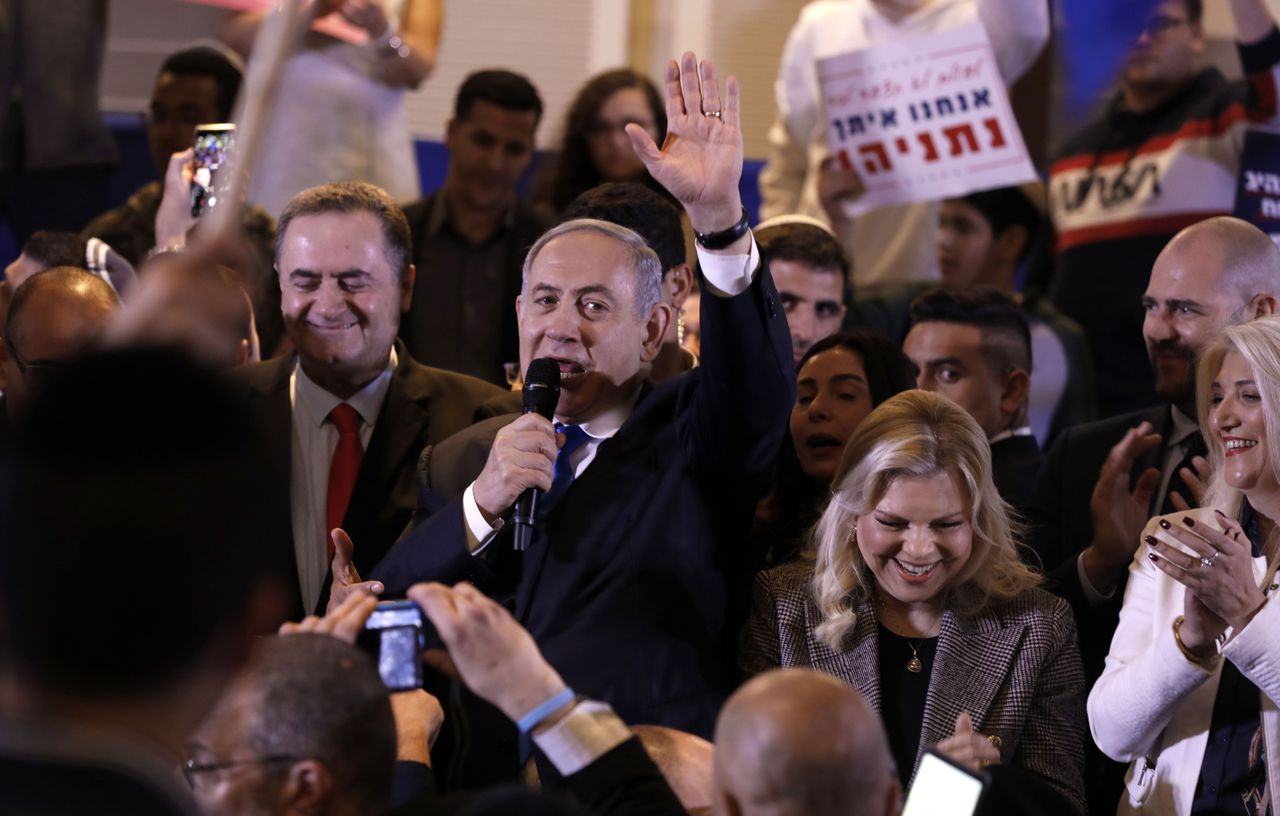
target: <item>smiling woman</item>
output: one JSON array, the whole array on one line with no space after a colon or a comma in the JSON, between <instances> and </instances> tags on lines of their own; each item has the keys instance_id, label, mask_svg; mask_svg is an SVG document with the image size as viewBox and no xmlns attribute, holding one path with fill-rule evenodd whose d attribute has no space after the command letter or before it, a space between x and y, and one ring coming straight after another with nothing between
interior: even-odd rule
<instances>
[{"instance_id":1,"label":"smiling woman","mask_svg":"<svg viewBox=\"0 0 1280 816\"><path fill-rule=\"evenodd\" d=\"M775 667L808 666L834 674L862 692L880 711L903 785L907 788L923 750L934 748L975 769L1002 761L1021 769L1023 778L1067 812L1083 812L1083 676L1072 617L1066 603L1037 588L1040 578L1021 563L1016 551L1013 526L992 482L989 445L981 428L965 411L940 395L911 389L887 400L861 422L849 440L832 482L833 496L815 531L817 562L799 562L768 571L757 578L753 613L743 638L742 667L752 673Z\"/></svg>"},{"instance_id":2,"label":"smiling woman","mask_svg":"<svg viewBox=\"0 0 1280 816\"><path fill-rule=\"evenodd\" d=\"M1088 698L1089 721L1097 745L1115 760L1131 762L1119 813L1187 814L1210 813L1270 814L1280 796L1280 674L1275 658L1280 636L1280 608L1275 600L1277 564L1280 560L1280 423L1274 420L1280 410L1280 318L1264 318L1225 329L1203 354L1197 378L1200 421L1209 443L1214 476L1200 509L1152 519L1134 564L1105 670Z\"/></svg>"}]
</instances>

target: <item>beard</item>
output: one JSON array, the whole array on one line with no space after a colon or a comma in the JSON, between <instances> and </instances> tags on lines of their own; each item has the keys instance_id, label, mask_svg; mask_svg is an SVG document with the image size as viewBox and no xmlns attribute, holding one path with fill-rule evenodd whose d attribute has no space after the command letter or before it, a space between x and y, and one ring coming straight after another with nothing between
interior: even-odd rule
<instances>
[{"instance_id":1,"label":"beard","mask_svg":"<svg viewBox=\"0 0 1280 816\"><path fill-rule=\"evenodd\" d=\"M1148 352L1155 378L1155 391L1162 398L1172 404L1182 406L1192 404L1195 398L1195 373L1198 362L1198 356L1195 351L1185 344L1173 340L1148 344Z\"/></svg>"}]
</instances>

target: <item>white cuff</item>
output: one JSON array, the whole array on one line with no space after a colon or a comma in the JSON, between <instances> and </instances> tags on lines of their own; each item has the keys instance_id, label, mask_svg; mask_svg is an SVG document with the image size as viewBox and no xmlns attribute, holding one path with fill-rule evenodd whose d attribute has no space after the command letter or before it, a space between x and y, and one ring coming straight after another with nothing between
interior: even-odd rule
<instances>
[{"instance_id":1,"label":"white cuff","mask_svg":"<svg viewBox=\"0 0 1280 816\"><path fill-rule=\"evenodd\" d=\"M1092 584L1088 578L1083 562L1083 552L1078 557L1076 563L1078 578L1087 601L1092 606L1096 606L1100 605L1114 596L1116 589L1114 585L1109 593L1104 594L1098 591Z\"/></svg>"},{"instance_id":2,"label":"white cuff","mask_svg":"<svg viewBox=\"0 0 1280 816\"><path fill-rule=\"evenodd\" d=\"M761 262L761 256L753 235L749 255L721 255L713 254L700 247L696 247L698 262L712 294L723 297L730 297L741 293L750 287Z\"/></svg>"},{"instance_id":3,"label":"white cuff","mask_svg":"<svg viewBox=\"0 0 1280 816\"><path fill-rule=\"evenodd\" d=\"M489 525L474 498L473 492L474 482L464 490L463 498L464 526L466 530L468 551L473 555L477 555L481 553L495 536L504 527L504 520L499 518L494 525Z\"/></svg>"},{"instance_id":4,"label":"white cuff","mask_svg":"<svg viewBox=\"0 0 1280 816\"><path fill-rule=\"evenodd\" d=\"M542 731L535 730L532 740L563 776L569 776L581 770L615 747L631 737L632 733L608 704L589 700L581 702L563 719Z\"/></svg>"}]
</instances>

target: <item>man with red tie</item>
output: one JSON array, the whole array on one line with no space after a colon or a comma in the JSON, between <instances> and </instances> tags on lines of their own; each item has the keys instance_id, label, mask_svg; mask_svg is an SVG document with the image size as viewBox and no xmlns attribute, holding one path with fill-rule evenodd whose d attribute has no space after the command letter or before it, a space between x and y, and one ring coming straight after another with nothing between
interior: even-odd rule
<instances>
[{"instance_id":1,"label":"man with red tie","mask_svg":"<svg viewBox=\"0 0 1280 816\"><path fill-rule=\"evenodd\" d=\"M415 281L408 226L402 211L383 190L368 184L345 183L320 186L299 193L288 205L278 221L276 261L285 327L296 354L243 368L230 375L266 431L282 478L288 473L290 494L291 545L281 550L281 565L291 561L299 583L299 611L324 610L334 547L329 532L341 526L359 543L353 561L367 570L379 561L410 519L418 497L413 475L420 450L479 420L516 409L519 397L478 379L420 365L396 339L401 316L409 306Z\"/></svg>"}]
</instances>

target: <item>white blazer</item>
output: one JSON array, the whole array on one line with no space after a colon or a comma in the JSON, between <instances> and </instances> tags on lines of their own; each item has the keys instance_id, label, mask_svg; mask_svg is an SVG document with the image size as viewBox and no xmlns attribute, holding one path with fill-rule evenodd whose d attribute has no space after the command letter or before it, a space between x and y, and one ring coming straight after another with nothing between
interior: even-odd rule
<instances>
[{"instance_id":1,"label":"white blazer","mask_svg":"<svg viewBox=\"0 0 1280 816\"><path fill-rule=\"evenodd\" d=\"M1182 816L1189 814L1208 737L1222 663L1219 659L1209 671L1185 659L1175 643L1171 624L1184 610L1184 587L1160 571L1146 558L1150 548L1143 543L1135 555L1119 621L1103 673L1089 695L1087 708L1091 733L1100 749L1115 760L1131 763L1126 776L1127 795L1122 798L1117 812ZM1226 643L1219 648L1223 660L1230 660L1262 693L1262 721L1266 745L1267 781L1273 809L1280 805L1280 630L1280 592L1272 592L1251 622L1239 631L1228 630ZM1198 523L1217 525L1212 510L1199 509L1163 517L1178 525L1189 514ZM1158 518L1150 520L1143 533L1182 548L1158 526ZM1266 576L1265 558L1254 559L1255 578L1260 584Z\"/></svg>"}]
</instances>

